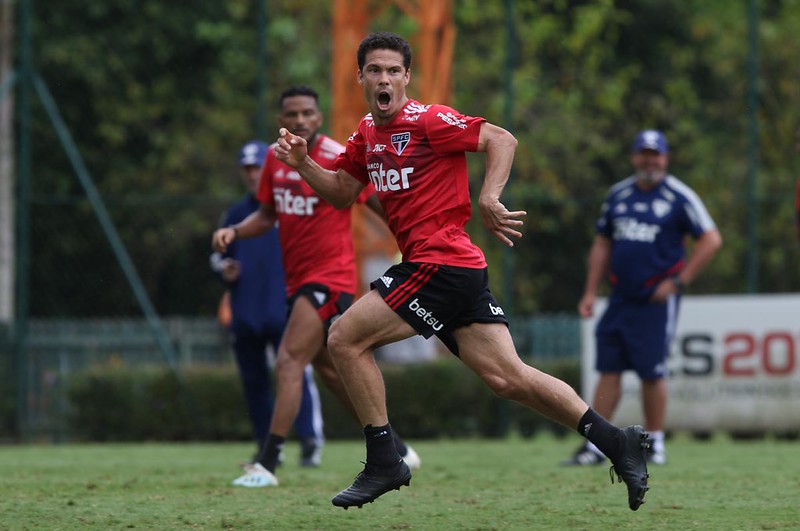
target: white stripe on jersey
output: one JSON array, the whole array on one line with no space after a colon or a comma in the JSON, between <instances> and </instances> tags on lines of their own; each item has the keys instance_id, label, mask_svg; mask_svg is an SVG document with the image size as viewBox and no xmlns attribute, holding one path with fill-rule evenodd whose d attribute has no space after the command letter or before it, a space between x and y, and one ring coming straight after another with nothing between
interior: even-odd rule
<instances>
[{"instance_id":1,"label":"white stripe on jersey","mask_svg":"<svg viewBox=\"0 0 800 531\"><path fill-rule=\"evenodd\" d=\"M323 151L333 154L337 155L340 153L344 152L345 148L343 145L329 137L323 135L319 148Z\"/></svg>"},{"instance_id":2,"label":"white stripe on jersey","mask_svg":"<svg viewBox=\"0 0 800 531\"><path fill-rule=\"evenodd\" d=\"M607 194L609 197L615 194L621 190L632 185L636 182L636 176L631 176L611 186Z\"/></svg>"},{"instance_id":3,"label":"white stripe on jersey","mask_svg":"<svg viewBox=\"0 0 800 531\"><path fill-rule=\"evenodd\" d=\"M686 211L690 218L705 232L716 228L715 223L711 217L699 196L687 185L672 175L668 175L665 180L667 186L685 197L688 201Z\"/></svg>"},{"instance_id":4,"label":"white stripe on jersey","mask_svg":"<svg viewBox=\"0 0 800 531\"><path fill-rule=\"evenodd\" d=\"M667 307L667 316L665 328L665 335L667 352L672 340L677 326L678 312L678 295L674 294L668 296L666 301Z\"/></svg>"}]
</instances>

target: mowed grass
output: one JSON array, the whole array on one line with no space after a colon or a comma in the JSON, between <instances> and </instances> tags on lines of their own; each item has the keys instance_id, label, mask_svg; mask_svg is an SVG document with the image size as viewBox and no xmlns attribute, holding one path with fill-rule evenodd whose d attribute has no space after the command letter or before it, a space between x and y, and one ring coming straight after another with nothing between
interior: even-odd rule
<instances>
[{"instance_id":1,"label":"mowed grass","mask_svg":"<svg viewBox=\"0 0 800 531\"><path fill-rule=\"evenodd\" d=\"M669 465L651 468L651 488L646 503L637 513L628 510L625 485L611 484L607 466L565 469L557 464L581 442L577 435L559 438L541 434L533 439L420 441L413 444L423 459L423 468L415 473L410 487L391 492L361 509L344 510L331 506L330 497L348 485L360 468L364 453L361 441L327 443L321 469L299 468L297 443L287 443L286 462L279 470L280 488L252 489L232 487L229 482L239 474L238 463L253 451L248 444L169 444L37 445L0 447L0 529L132 529L141 530L202 529L280 530L311 529L418 529L422 530L555 529L721 529L800 529L800 443L771 440L736 442L719 435L708 441L698 441L679 435L668 442Z\"/></svg>"}]
</instances>

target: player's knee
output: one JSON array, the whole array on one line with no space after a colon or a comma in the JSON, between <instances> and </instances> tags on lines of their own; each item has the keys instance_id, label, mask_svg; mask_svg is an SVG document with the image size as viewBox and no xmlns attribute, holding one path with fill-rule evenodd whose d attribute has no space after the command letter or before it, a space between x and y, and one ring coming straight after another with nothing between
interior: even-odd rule
<instances>
[{"instance_id":1,"label":"player's knee","mask_svg":"<svg viewBox=\"0 0 800 531\"><path fill-rule=\"evenodd\" d=\"M305 360L301 360L299 356L294 355L287 351L282 353L277 358L275 367L275 371L278 376L290 376L294 377L298 376L302 376L304 369L307 364Z\"/></svg>"},{"instance_id":2,"label":"player's knee","mask_svg":"<svg viewBox=\"0 0 800 531\"><path fill-rule=\"evenodd\" d=\"M333 357L337 357L343 355L347 348L347 339L346 334L342 327L340 326L339 321L335 321L331 326L329 330L327 343L328 349Z\"/></svg>"}]
</instances>

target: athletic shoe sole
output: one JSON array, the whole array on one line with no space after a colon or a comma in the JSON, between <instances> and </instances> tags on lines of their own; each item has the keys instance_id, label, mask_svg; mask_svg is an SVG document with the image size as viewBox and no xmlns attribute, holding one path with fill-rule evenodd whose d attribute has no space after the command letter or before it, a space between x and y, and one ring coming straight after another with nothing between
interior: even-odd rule
<instances>
[{"instance_id":1,"label":"athletic shoe sole","mask_svg":"<svg viewBox=\"0 0 800 531\"><path fill-rule=\"evenodd\" d=\"M369 471L366 467L356 478L351 486L337 494L331 501L334 506L341 507L346 510L350 507L362 508L364 504L371 503L380 496L392 490L398 490L403 486L409 486L412 476L409 467L401 460L397 473L387 476L382 476Z\"/></svg>"}]
</instances>

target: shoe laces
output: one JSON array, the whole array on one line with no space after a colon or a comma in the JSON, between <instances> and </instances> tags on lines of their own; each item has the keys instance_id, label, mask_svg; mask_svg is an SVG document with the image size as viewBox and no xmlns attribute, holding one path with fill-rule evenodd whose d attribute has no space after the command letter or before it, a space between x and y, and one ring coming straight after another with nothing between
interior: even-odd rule
<instances>
[{"instance_id":1,"label":"shoe laces","mask_svg":"<svg viewBox=\"0 0 800 531\"><path fill-rule=\"evenodd\" d=\"M615 469L613 464L609 469L609 473L612 485L615 481L614 476L616 475L618 483L623 483L624 481L621 475ZM650 479L650 474L648 473L641 477L644 479Z\"/></svg>"},{"instance_id":2,"label":"shoe laces","mask_svg":"<svg viewBox=\"0 0 800 531\"><path fill-rule=\"evenodd\" d=\"M364 466L364 468L354 477L353 484L354 484L360 481L363 475L364 476L368 471L368 467L369 465L364 461L360 461Z\"/></svg>"}]
</instances>

